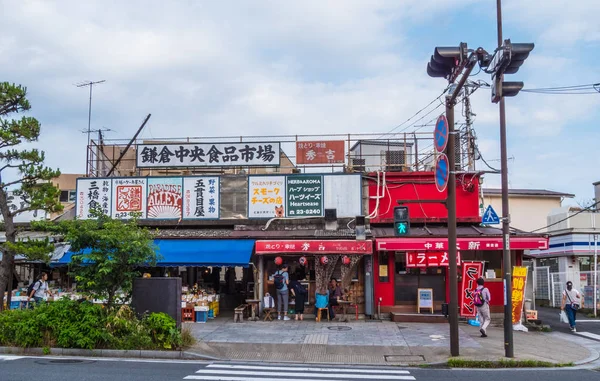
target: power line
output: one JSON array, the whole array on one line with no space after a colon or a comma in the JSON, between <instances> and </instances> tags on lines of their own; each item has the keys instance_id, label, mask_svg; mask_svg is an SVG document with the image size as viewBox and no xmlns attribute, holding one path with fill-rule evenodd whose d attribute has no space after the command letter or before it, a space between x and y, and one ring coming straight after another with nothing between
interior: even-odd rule
<instances>
[{"instance_id":1,"label":"power line","mask_svg":"<svg viewBox=\"0 0 600 381\"><path fill-rule=\"evenodd\" d=\"M443 96L446 92L450 86L448 85L442 92L440 95L435 98L428 104L424 107L422 108L409 118L405 121L395 127L385 134L381 135L378 139L386 135L394 134L393 133L393 132L404 125L409 122L415 117L425 110ZM436 107L437 108L440 106Z\"/></svg>"},{"instance_id":2,"label":"power line","mask_svg":"<svg viewBox=\"0 0 600 381\"><path fill-rule=\"evenodd\" d=\"M565 218L553 223L541 228L532 231L529 233L534 233L548 228L568 220L573 217L586 211L592 210L593 209L598 205L600 204L600 201L598 201L593 204Z\"/></svg>"}]
</instances>

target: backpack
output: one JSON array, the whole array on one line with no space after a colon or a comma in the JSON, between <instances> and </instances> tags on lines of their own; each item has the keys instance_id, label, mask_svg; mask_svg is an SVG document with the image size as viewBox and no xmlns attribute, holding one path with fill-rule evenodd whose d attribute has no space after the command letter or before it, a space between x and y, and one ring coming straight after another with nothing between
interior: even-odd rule
<instances>
[{"instance_id":1,"label":"backpack","mask_svg":"<svg viewBox=\"0 0 600 381\"><path fill-rule=\"evenodd\" d=\"M37 280L33 282L28 286L27 293L27 297L30 297L32 292L33 292L34 288L34 286L40 281L38 280Z\"/></svg>"},{"instance_id":2,"label":"backpack","mask_svg":"<svg viewBox=\"0 0 600 381\"><path fill-rule=\"evenodd\" d=\"M295 288L296 293L297 293L301 295L305 295L308 293L307 290L301 283L297 282Z\"/></svg>"},{"instance_id":3,"label":"backpack","mask_svg":"<svg viewBox=\"0 0 600 381\"><path fill-rule=\"evenodd\" d=\"M274 284L276 289L279 290L283 289L284 285L284 278L283 274L279 271L274 275Z\"/></svg>"},{"instance_id":4,"label":"backpack","mask_svg":"<svg viewBox=\"0 0 600 381\"><path fill-rule=\"evenodd\" d=\"M473 294L473 300L474 304L476 307L480 307L484 305L485 303L483 292L484 288L478 289L480 288L476 288Z\"/></svg>"}]
</instances>

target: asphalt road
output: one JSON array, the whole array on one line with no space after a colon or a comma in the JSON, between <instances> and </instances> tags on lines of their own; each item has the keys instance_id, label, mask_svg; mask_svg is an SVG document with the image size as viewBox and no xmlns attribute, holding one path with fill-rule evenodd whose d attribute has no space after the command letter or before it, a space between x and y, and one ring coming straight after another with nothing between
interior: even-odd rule
<instances>
[{"instance_id":1,"label":"asphalt road","mask_svg":"<svg viewBox=\"0 0 600 381\"><path fill-rule=\"evenodd\" d=\"M581 337L600 342L600 319L590 318L581 314L577 314L576 324L577 332L576 334ZM559 320L559 315L560 309L540 307L538 309L538 318L542 320L543 324L550 325L553 331L554 331L572 334L568 324L562 323Z\"/></svg>"},{"instance_id":2,"label":"asphalt road","mask_svg":"<svg viewBox=\"0 0 600 381\"><path fill-rule=\"evenodd\" d=\"M265 381L316 381L407 380L430 381L484 379L488 381L541 381L556 380L565 381L600 380L600 372L588 370L469 370L427 369L406 369L390 367L348 366L322 366L311 364L284 364L213 362L215 363L182 361L100 359L0 356L0 381L23 381L35 380L54 381L77 380L85 381L92 380L114 381L125 380L143 381L162 380L186 380Z\"/></svg>"}]
</instances>

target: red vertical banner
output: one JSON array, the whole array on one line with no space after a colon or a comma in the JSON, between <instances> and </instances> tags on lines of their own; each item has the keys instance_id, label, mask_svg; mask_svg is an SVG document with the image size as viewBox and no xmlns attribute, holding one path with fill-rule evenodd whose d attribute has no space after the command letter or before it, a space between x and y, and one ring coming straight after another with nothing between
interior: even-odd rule
<instances>
[{"instance_id":1,"label":"red vertical banner","mask_svg":"<svg viewBox=\"0 0 600 381\"><path fill-rule=\"evenodd\" d=\"M477 286L477 279L482 276L483 270L483 262L463 262L462 267L462 278L460 302L460 315L463 317L476 317L476 309L473 303L473 292Z\"/></svg>"},{"instance_id":2,"label":"red vertical banner","mask_svg":"<svg viewBox=\"0 0 600 381\"><path fill-rule=\"evenodd\" d=\"M528 268L524 267L515 266L513 267L512 286L512 310L513 324L517 324L521 323L523 307Z\"/></svg>"}]
</instances>

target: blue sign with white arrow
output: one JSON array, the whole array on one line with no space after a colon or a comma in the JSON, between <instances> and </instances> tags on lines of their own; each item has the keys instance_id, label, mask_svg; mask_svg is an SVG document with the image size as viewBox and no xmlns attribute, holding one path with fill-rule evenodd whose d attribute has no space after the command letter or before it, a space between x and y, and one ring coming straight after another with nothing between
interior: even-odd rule
<instances>
[{"instance_id":1,"label":"blue sign with white arrow","mask_svg":"<svg viewBox=\"0 0 600 381\"><path fill-rule=\"evenodd\" d=\"M436 122L436 126L434 130L434 144L436 149L438 153L443 153L447 145L448 141L449 132L447 119L444 115L440 115Z\"/></svg>"},{"instance_id":2,"label":"blue sign with white arrow","mask_svg":"<svg viewBox=\"0 0 600 381\"><path fill-rule=\"evenodd\" d=\"M491 225L496 224L500 224L500 218L490 204L485 211L482 218L482 223Z\"/></svg>"}]
</instances>

